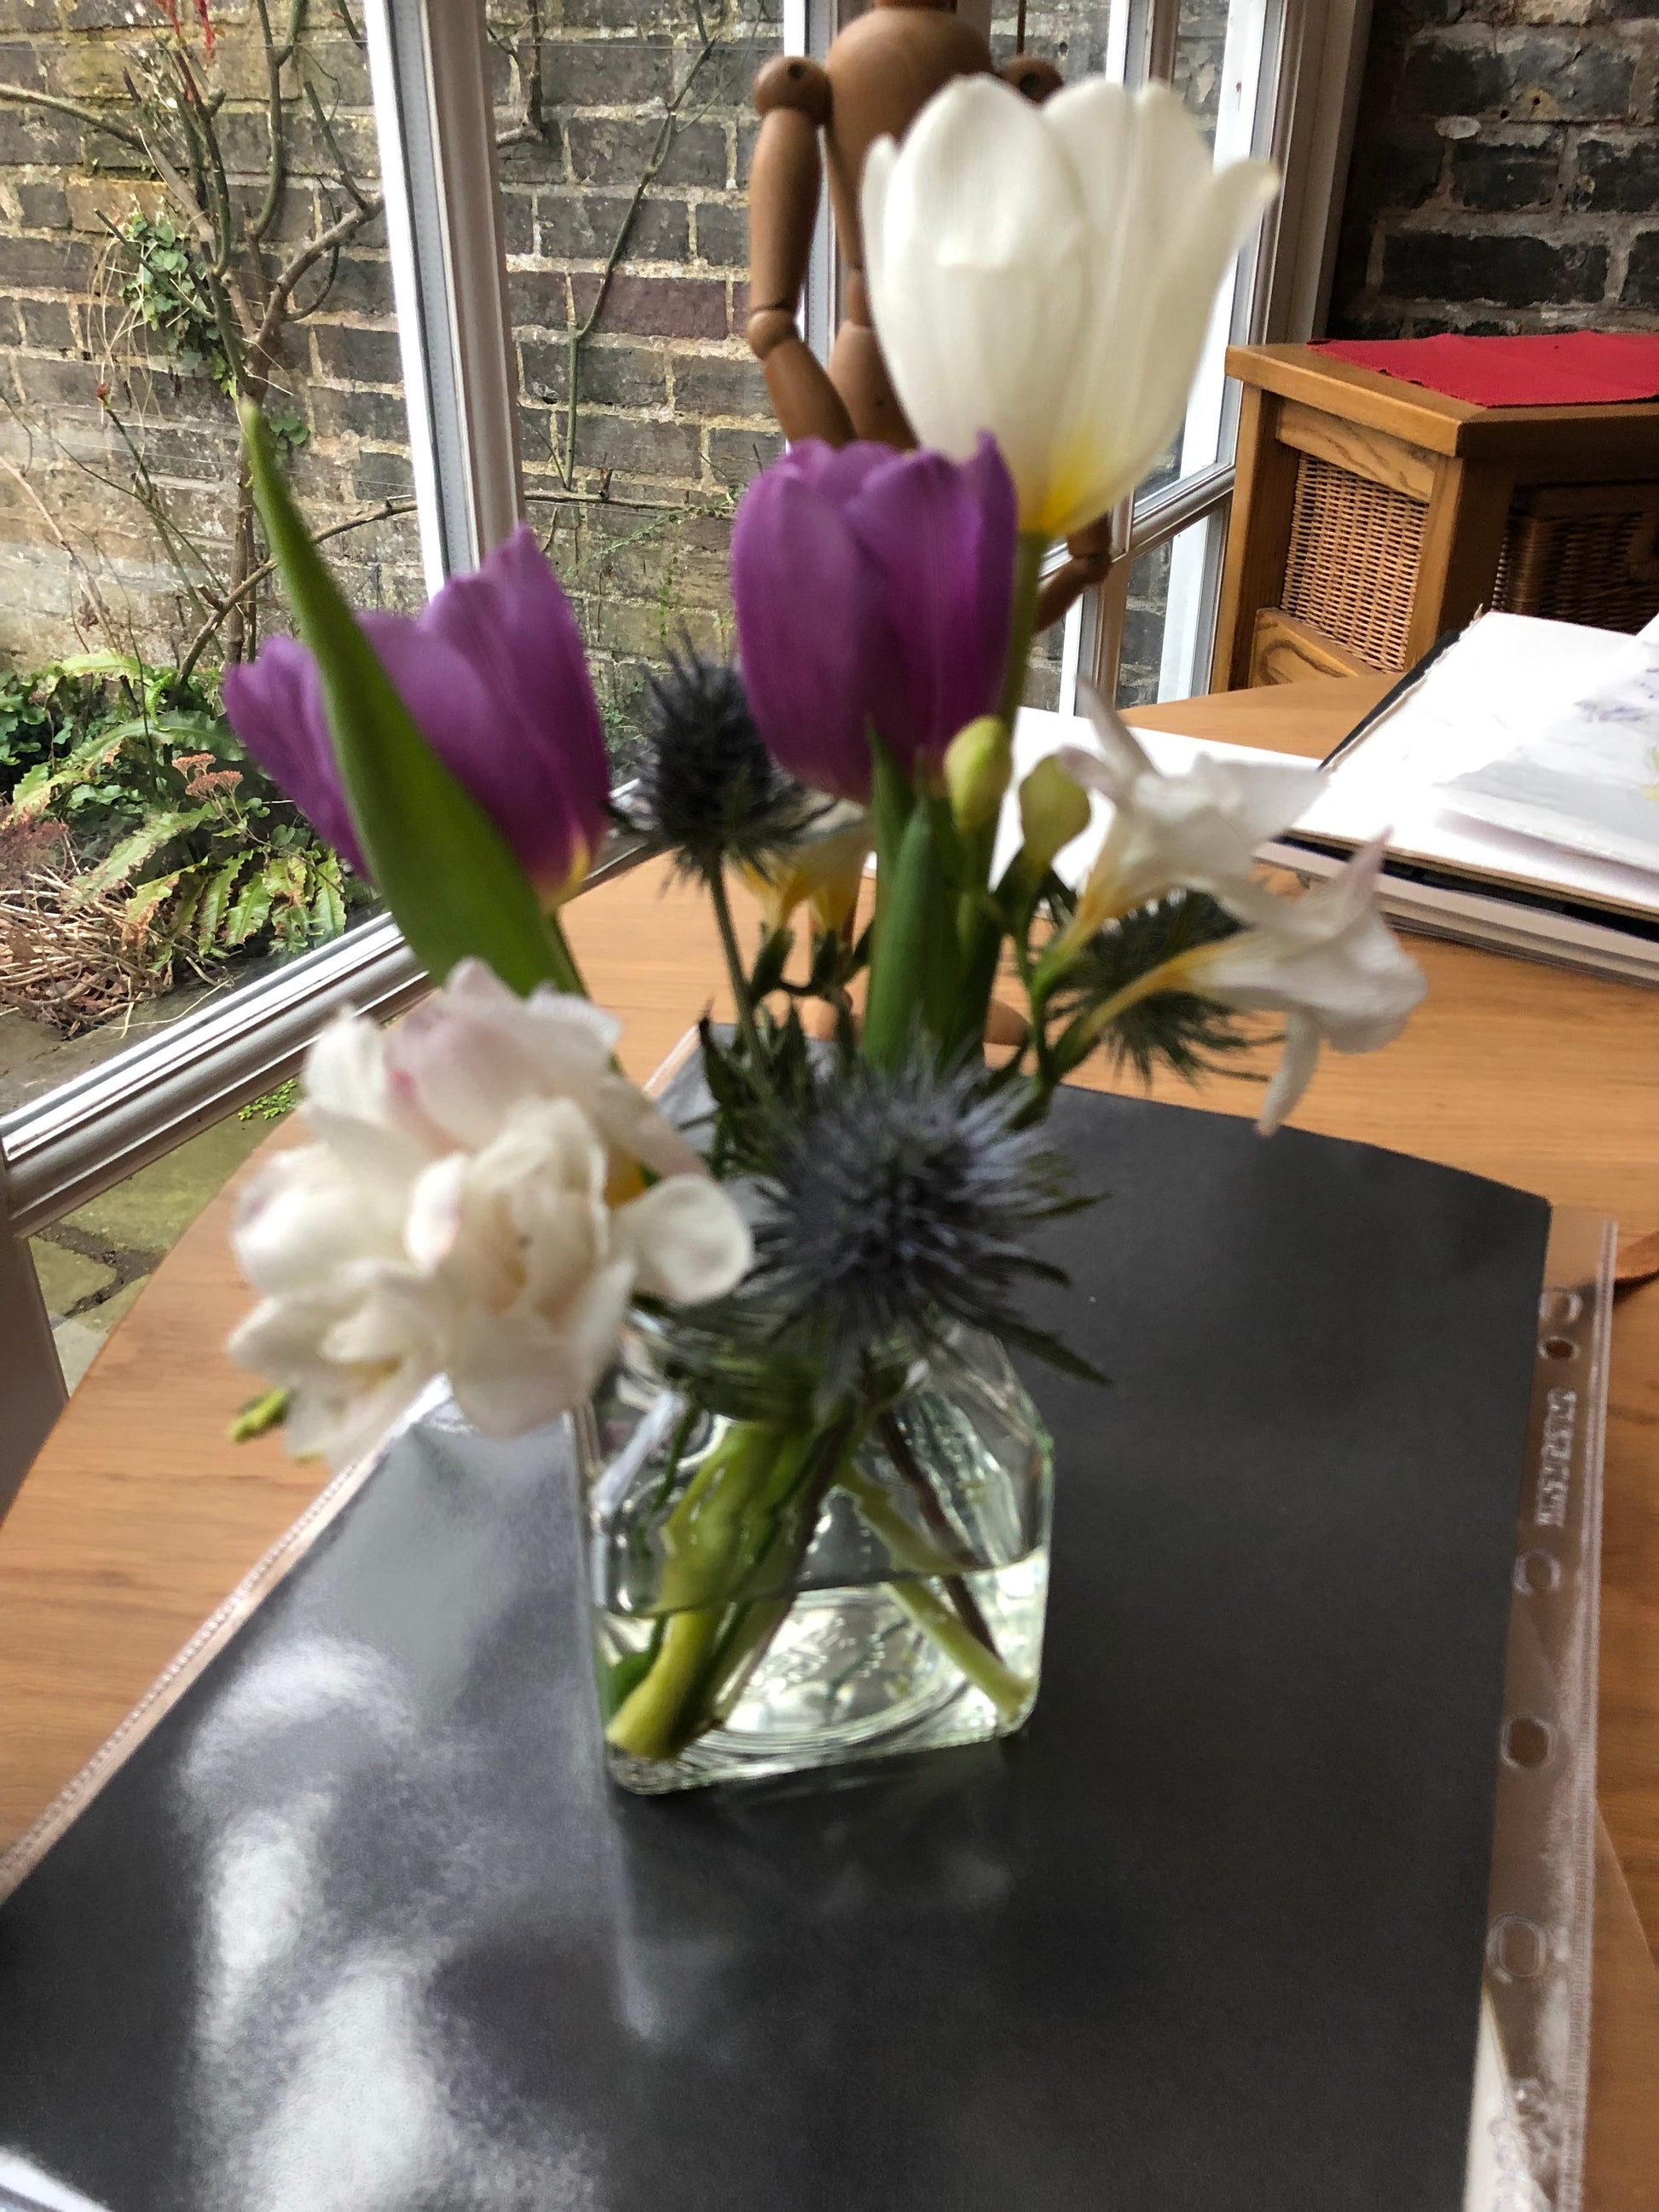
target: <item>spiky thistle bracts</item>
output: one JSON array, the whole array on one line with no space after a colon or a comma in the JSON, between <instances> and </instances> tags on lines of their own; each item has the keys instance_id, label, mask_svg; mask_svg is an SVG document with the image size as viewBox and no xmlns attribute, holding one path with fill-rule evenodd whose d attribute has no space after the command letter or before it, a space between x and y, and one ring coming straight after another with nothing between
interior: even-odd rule
<instances>
[{"instance_id":1,"label":"spiky thistle bracts","mask_svg":"<svg viewBox=\"0 0 1659 2212\"><path fill-rule=\"evenodd\" d=\"M811 1339L827 1374L849 1381L862 1356L952 1322L997 1333L1018 1332L1023 1282L1054 1272L1031 1253L1027 1240L1037 1224L1073 1204L1063 1165L1037 1135L1012 1127L1013 1097L988 1091L983 1069L969 1067L945 1075L921 1059L890 1072L855 1060L822 1084L809 1111L783 1136L770 1170L757 1184L757 1266L748 1293L771 1314L779 1336Z\"/></svg>"},{"instance_id":2,"label":"spiky thistle bracts","mask_svg":"<svg viewBox=\"0 0 1659 2212\"><path fill-rule=\"evenodd\" d=\"M650 677L650 717L640 774L640 810L647 825L673 854L682 872L712 882L727 865L769 875L776 856L800 839L822 811L822 803L787 777L767 750L756 727L740 675L733 665L706 659L688 644L670 658L667 673Z\"/></svg>"}]
</instances>

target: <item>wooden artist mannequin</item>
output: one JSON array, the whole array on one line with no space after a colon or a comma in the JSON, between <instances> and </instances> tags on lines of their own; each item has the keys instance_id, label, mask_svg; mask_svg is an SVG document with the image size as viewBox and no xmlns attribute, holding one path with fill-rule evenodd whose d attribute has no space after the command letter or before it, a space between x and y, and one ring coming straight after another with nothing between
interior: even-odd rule
<instances>
[{"instance_id":1,"label":"wooden artist mannequin","mask_svg":"<svg viewBox=\"0 0 1659 2212\"><path fill-rule=\"evenodd\" d=\"M868 149L879 137L902 137L927 102L955 76L995 73L1034 102L1046 99L1061 82L1052 64L1022 53L995 71L987 38L955 14L951 0L878 0L837 35L823 64L800 56L777 57L758 72L752 95L763 121L753 159L750 187L750 280L747 341L763 368L774 412L790 441L815 436L837 446L868 439L905 451L918 442L891 386L870 320L857 191ZM826 370L800 337L797 319L826 167L842 263L844 313ZM1038 604L1041 627L1056 620L1084 590L1103 580L1109 562L1108 518L1068 541L1069 560L1046 584Z\"/></svg>"}]
</instances>

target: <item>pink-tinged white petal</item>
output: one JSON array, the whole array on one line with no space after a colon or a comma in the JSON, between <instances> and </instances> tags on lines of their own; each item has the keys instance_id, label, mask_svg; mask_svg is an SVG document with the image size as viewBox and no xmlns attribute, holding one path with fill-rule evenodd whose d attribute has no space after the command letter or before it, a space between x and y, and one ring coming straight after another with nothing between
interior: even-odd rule
<instances>
[{"instance_id":1,"label":"pink-tinged white petal","mask_svg":"<svg viewBox=\"0 0 1659 2212\"><path fill-rule=\"evenodd\" d=\"M703 1176L676 1176L662 1182L617 1212L615 1219L616 1247L634 1261L640 1291L681 1304L697 1304L725 1295L740 1281L754 1261L750 1230L732 1199L718 1184Z\"/></svg>"}]
</instances>

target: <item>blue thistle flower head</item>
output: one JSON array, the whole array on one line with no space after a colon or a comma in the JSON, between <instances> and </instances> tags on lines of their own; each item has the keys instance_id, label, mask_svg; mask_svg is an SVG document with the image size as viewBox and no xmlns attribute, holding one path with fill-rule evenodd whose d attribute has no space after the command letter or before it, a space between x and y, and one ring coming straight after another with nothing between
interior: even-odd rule
<instances>
[{"instance_id":1,"label":"blue thistle flower head","mask_svg":"<svg viewBox=\"0 0 1659 2212\"><path fill-rule=\"evenodd\" d=\"M943 1073L920 1058L892 1072L855 1060L826 1079L805 1116L789 1129L757 1193L759 1204L754 1293L775 1313L779 1333L811 1338L830 1376L849 1376L863 1352L908 1339L923 1346L951 1322L1026 1342L1019 1307L1024 1282L1057 1273L1030 1253L1026 1241L1036 1224L1072 1205L1065 1163L1034 1133L1012 1126L1020 1093L989 1091L982 1067Z\"/></svg>"}]
</instances>

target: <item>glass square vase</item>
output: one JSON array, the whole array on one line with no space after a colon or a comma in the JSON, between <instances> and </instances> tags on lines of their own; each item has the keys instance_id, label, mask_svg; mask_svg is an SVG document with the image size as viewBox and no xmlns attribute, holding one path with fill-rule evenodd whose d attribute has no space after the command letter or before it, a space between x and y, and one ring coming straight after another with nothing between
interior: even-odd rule
<instances>
[{"instance_id":1,"label":"glass square vase","mask_svg":"<svg viewBox=\"0 0 1659 2212\"><path fill-rule=\"evenodd\" d=\"M579 1504L586 1546L596 1673L608 1771L623 1787L644 1795L780 1775L1006 1735L1024 1723L1037 1696L1047 1590L1054 1460L1048 1437L1001 1343L959 1330L901 1370L881 1405L826 1421L738 1419L708 1409L662 1379L650 1333L632 1328L598 1393L574 1420Z\"/></svg>"}]
</instances>

